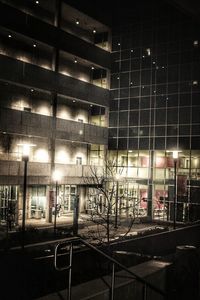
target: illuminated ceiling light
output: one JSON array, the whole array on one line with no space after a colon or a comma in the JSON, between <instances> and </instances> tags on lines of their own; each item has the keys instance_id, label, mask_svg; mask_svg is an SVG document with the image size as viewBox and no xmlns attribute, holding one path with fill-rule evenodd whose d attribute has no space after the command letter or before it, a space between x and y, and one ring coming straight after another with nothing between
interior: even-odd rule
<instances>
[{"instance_id":1,"label":"illuminated ceiling light","mask_svg":"<svg viewBox=\"0 0 200 300\"><path fill-rule=\"evenodd\" d=\"M10 34L8 34L8 38L12 38L12 35Z\"/></svg>"},{"instance_id":2,"label":"illuminated ceiling light","mask_svg":"<svg viewBox=\"0 0 200 300\"><path fill-rule=\"evenodd\" d=\"M73 100L73 103L77 102L75 101L77 100Z\"/></svg>"},{"instance_id":3,"label":"illuminated ceiling light","mask_svg":"<svg viewBox=\"0 0 200 300\"><path fill-rule=\"evenodd\" d=\"M193 85L198 85L198 81L194 80L196 81L193 81Z\"/></svg>"},{"instance_id":4,"label":"illuminated ceiling light","mask_svg":"<svg viewBox=\"0 0 200 300\"><path fill-rule=\"evenodd\" d=\"M79 25L80 24L79 19L76 19L76 23L75 21L76 25Z\"/></svg>"},{"instance_id":5,"label":"illuminated ceiling light","mask_svg":"<svg viewBox=\"0 0 200 300\"><path fill-rule=\"evenodd\" d=\"M162 70L163 69L166 67L162 66Z\"/></svg>"},{"instance_id":6,"label":"illuminated ceiling light","mask_svg":"<svg viewBox=\"0 0 200 300\"><path fill-rule=\"evenodd\" d=\"M142 57L143 58L145 58L144 54Z\"/></svg>"},{"instance_id":7,"label":"illuminated ceiling light","mask_svg":"<svg viewBox=\"0 0 200 300\"><path fill-rule=\"evenodd\" d=\"M133 53L133 49L131 49L131 53Z\"/></svg>"},{"instance_id":8,"label":"illuminated ceiling light","mask_svg":"<svg viewBox=\"0 0 200 300\"><path fill-rule=\"evenodd\" d=\"M36 4L39 4L39 1L35 1Z\"/></svg>"},{"instance_id":9,"label":"illuminated ceiling light","mask_svg":"<svg viewBox=\"0 0 200 300\"><path fill-rule=\"evenodd\" d=\"M151 54L151 50L152 49L148 48L146 50L148 56L152 55Z\"/></svg>"},{"instance_id":10,"label":"illuminated ceiling light","mask_svg":"<svg viewBox=\"0 0 200 300\"><path fill-rule=\"evenodd\" d=\"M83 135L83 130L80 130L79 133L81 135Z\"/></svg>"},{"instance_id":11,"label":"illuminated ceiling light","mask_svg":"<svg viewBox=\"0 0 200 300\"><path fill-rule=\"evenodd\" d=\"M77 59L75 57L74 62L75 63L77 63Z\"/></svg>"},{"instance_id":12,"label":"illuminated ceiling light","mask_svg":"<svg viewBox=\"0 0 200 300\"><path fill-rule=\"evenodd\" d=\"M96 29L94 27L93 32L94 35L96 33Z\"/></svg>"},{"instance_id":13,"label":"illuminated ceiling light","mask_svg":"<svg viewBox=\"0 0 200 300\"><path fill-rule=\"evenodd\" d=\"M118 75L117 80L119 80L120 79Z\"/></svg>"},{"instance_id":14,"label":"illuminated ceiling light","mask_svg":"<svg viewBox=\"0 0 200 300\"><path fill-rule=\"evenodd\" d=\"M195 40L193 43L194 46L198 46L198 40Z\"/></svg>"},{"instance_id":15,"label":"illuminated ceiling light","mask_svg":"<svg viewBox=\"0 0 200 300\"><path fill-rule=\"evenodd\" d=\"M130 153L134 152L132 150L128 150L129 154Z\"/></svg>"},{"instance_id":16,"label":"illuminated ceiling light","mask_svg":"<svg viewBox=\"0 0 200 300\"><path fill-rule=\"evenodd\" d=\"M131 80L130 85L133 85L133 82Z\"/></svg>"},{"instance_id":17,"label":"illuminated ceiling light","mask_svg":"<svg viewBox=\"0 0 200 300\"><path fill-rule=\"evenodd\" d=\"M34 49L36 47L38 46L35 44L33 44Z\"/></svg>"},{"instance_id":18,"label":"illuminated ceiling light","mask_svg":"<svg viewBox=\"0 0 200 300\"><path fill-rule=\"evenodd\" d=\"M32 92L34 92L34 89L29 90Z\"/></svg>"},{"instance_id":19,"label":"illuminated ceiling light","mask_svg":"<svg viewBox=\"0 0 200 300\"><path fill-rule=\"evenodd\" d=\"M118 44L119 47L121 45L119 41Z\"/></svg>"},{"instance_id":20,"label":"illuminated ceiling light","mask_svg":"<svg viewBox=\"0 0 200 300\"><path fill-rule=\"evenodd\" d=\"M92 65L91 69L94 70L95 69Z\"/></svg>"},{"instance_id":21,"label":"illuminated ceiling light","mask_svg":"<svg viewBox=\"0 0 200 300\"><path fill-rule=\"evenodd\" d=\"M90 107L93 107L92 103L91 105L90 103Z\"/></svg>"}]
</instances>

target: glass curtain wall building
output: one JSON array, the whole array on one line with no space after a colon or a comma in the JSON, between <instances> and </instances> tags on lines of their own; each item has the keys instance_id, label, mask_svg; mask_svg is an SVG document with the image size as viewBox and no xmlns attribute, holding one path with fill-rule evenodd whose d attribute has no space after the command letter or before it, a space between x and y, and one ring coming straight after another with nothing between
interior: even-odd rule
<instances>
[{"instance_id":1,"label":"glass curtain wall building","mask_svg":"<svg viewBox=\"0 0 200 300\"><path fill-rule=\"evenodd\" d=\"M125 7L119 0L114 19L114 23L112 35L112 44L111 91L109 129L109 148L111 158L117 157L118 166L124 169L124 181L128 181L134 187L129 190L135 192L142 212L146 209L146 214L156 219L173 220L174 216L174 196L177 201L176 221L193 221L199 219L200 215L200 91L200 36L199 23L190 16L167 2L168 1L141 1L134 4L134 9L127 2ZM177 177L175 182L174 160L172 154L174 150L178 151Z\"/></svg>"}]
</instances>

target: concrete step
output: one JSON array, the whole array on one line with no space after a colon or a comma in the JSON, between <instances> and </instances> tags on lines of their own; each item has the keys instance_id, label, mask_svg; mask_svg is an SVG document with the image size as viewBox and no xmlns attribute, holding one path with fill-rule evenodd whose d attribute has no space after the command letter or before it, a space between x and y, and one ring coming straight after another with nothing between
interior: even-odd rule
<instances>
[{"instance_id":1,"label":"concrete step","mask_svg":"<svg viewBox=\"0 0 200 300\"><path fill-rule=\"evenodd\" d=\"M108 275L101 278L95 279L85 283L80 284L72 288L72 300L109 300L110 294L111 278L112 277ZM146 280L153 285L163 291L165 291L166 285L166 273L168 269L171 264L170 263L153 260L145 262L133 267L128 268L137 275ZM115 285L114 300L131 300L133 299L142 300L143 292L143 285L137 282L137 280L132 278L130 274L125 271L121 271L116 273L115 280ZM63 290L39 298L36 300L54 300L67 299L67 290ZM153 291L148 288L147 291L147 300L160 300L164 297L160 295Z\"/></svg>"}]
</instances>

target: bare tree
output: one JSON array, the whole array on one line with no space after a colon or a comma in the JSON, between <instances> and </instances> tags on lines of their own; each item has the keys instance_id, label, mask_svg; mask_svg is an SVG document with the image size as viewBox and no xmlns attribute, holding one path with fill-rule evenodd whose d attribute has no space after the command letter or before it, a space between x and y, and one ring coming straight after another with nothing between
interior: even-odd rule
<instances>
[{"instance_id":1,"label":"bare tree","mask_svg":"<svg viewBox=\"0 0 200 300\"><path fill-rule=\"evenodd\" d=\"M88 229L88 237L94 238L103 243L105 242L110 243L111 239L113 239L118 236L120 232L124 231L123 235L127 235L131 229L136 216L134 207L129 205L130 199L127 202L127 195L119 193L119 181L122 179L121 175L124 169L117 167L116 161L109 161L109 160L105 162L104 167L94 166L90 166L90 174L85 177L85 183L91 186L92 192L92 196L88 200L90 203L91 210L90 213L89 218L95 226L95 230ZM121 217L123 211L123 220L126 221L121 223Z\"/></svg>"}]
</instances>

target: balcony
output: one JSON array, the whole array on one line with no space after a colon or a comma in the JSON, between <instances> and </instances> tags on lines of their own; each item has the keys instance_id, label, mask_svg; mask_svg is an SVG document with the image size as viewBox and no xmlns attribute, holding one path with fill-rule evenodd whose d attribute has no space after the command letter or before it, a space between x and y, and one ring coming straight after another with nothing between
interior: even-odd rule
<instances>
[{"instance_id":1,"label":"balcony","mask_svg":"<svg viewBox=\"0 0 200 300\"><path fill-rule=\"evenodd\" d=\"M89 183L89 178L91 175L91 170L89 165L70 165L56 164L56 169L62 172L63 176L62 179L61 184L80 184L85 185ZM7 185L11 184L18 185L23 184L24 167L24 163L21 161L0 161L0 184L7 184ZM28 184L33 185L37 185L50 184L51 180L51 167L50 163L28 162ZM101 167L98 167L99 172L101 169Z\"/></svg>"},{"instance_id":2,"label":"balcony","mask_svg":"<svg viewBox=\"0 0 200 300\"><path fill-rule=\"evenodd\" d=\"M50 138L52 134L52 117L36 114L24 111L20 111L12 109L6 108L0 108L0 131L13 134L17 134L40 137ZM107 145L107 140L108 132L107 128L69 120L57 119L56 122L56 138L58 139L88 143L100 144Z\"/></svg>"}]
</instances>

